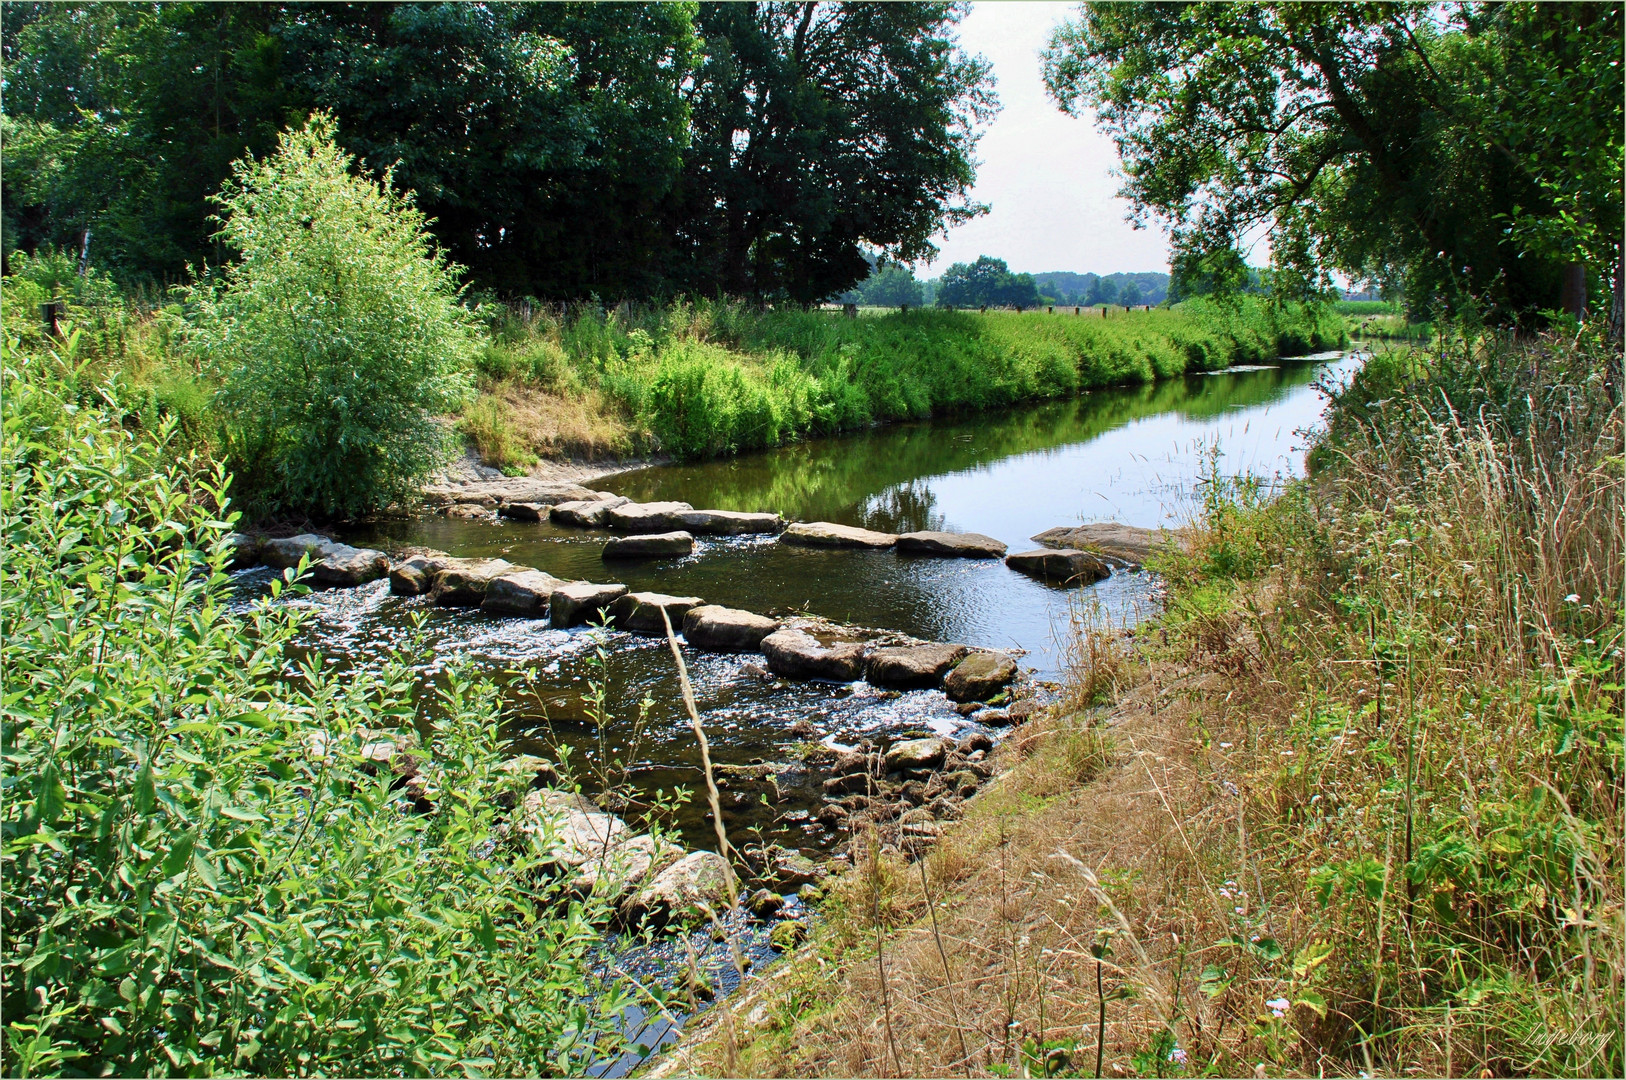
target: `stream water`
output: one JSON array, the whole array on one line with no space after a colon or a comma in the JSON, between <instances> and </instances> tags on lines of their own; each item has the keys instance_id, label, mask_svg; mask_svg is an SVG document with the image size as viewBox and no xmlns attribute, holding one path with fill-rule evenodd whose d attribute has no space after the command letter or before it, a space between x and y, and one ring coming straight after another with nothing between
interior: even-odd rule
<instances>
[{"instance_id":1,"label":"stream water","mask_svg":"<svg viewBox=\"0 0 1626 1080\"><path fill-rule=\"evenodd\" d=\"M645 468L596 481L592 486L643 501L680 499L700 508L776 511L790 520L824 520L893 532L931 529L985 533L1021 552L1044 529L1104 520L1145 527L1178 524L1212 452L1223 472L1285 477L1302 472L1304 432L1319 423L1325 401L1316 384L1341 380L1360 363L1356 354L1328 354L1279 364L1199 375L989 414L898 425L717 461ZM606 566L599 556L606 534L533 523L424 516L356 526L337 535L346 543L388 549L415 544L466 557L500 557L568 579L611 581L774 615L799 611L932 640L1017 651L1033 679L1054 680L1064 675L1070 613L1088 607L1117 624L1133 623L1156 608L1156 581L1144 571L1121 571L1083 590L1052 587L1015 573L998 560L910 558L889 551L819 550L780 545L768 537L700 539L690 557ZM420 669L427 680L455 660L467 661L508 687L508 735L516 749L553 758L568 748L575 776L591 791L605 774L633 789L632 812L657 792L683 787L698 794L676 817L689 847L715 848L695 743L680 698L675 668L665 640L595 629L553 630L540 621L491 618L474 609L440 609L419 598L396 597L379 581L357 589L316 591L298 601L312 610L300 645L342 664L377 665L420 617L429 648ZM794 761L800 740L787 729L807 719L831 745L925 731L958 736L975 727L939 691L885 692L868 685L779 682L752 670L761 658L686 652L714 761ZM841 839L817 823L822 774L781 771L779 800L725 792L724 820L736 848L767 840L816 855ZM681 967L681 949L669 943L619 952L620 963L656 973ZM692 940L723 994L732 989L733 968L700 931ZM624 1021L648 1045L675 1036L671 1022L632 1011ZM632 1055L599 1063L594 1074L618 1076L636 1062ZM239 576L246 600L271 574L260 568ZM766 960L765 930L751 939L751 951ZM593 705L592 686L603 686L603 704Z\"/></svg>"},{"instance_id":2,"label":"stream water","mask_svg":"<svg viewBox=\"0 0 1626 1080\"><path fill-rule=\"evenodd\" d=\"M1302 431L1317 424L1324 402L1314 383L1342 377L1358 360L1332 354L1272 366L1194 376L1014 410L887 427L719 461L647 468L604 479L593 485L637 500L680 499L702 508L777 511L789 519L833 521L895 532L929 529L982 532L1024 551L1043 529L1103 519L1147 527L1174 523L1212 448L1224 471L1288 476L1302 470ZM777 544L767 537L701 539L690 557L606 566L599 557L605 534L532 523L425 516L358 526L339 538L361 546L423 545L461 556L498 556L568 579L609 580L771 614L797 610L928 639L1018 651L1036 679L1056 679L1064 672L1069 611L1088 604L1117 623L1134 622L1155 605L1155 583L1146 572L1121 572L1081 591L1056 588L1016 574L997 560L908 558L889 551L817 550ZM639 792L699 787L698 752L681 704L674 665L664 640L588 629L558 631L534 620L490 618L476 610L433 608L421 598L394 597L382 580L358 589L313 592L303 601L313 609L303 644L343 663L373 664L398 645L414 615L422 614L430 652L422 664L427 678L456 657L510 684L510 736L519 748L552 757L568 745L579 777L616 765ZM969 726L939 691L884 692L865 684L784 683L752 674L750 657L690 653L689 666L716 760L784 761L797 741L785 729L809 719L830 742L924 730L960 735ZM790 847L823 848L836 838L814 823L820 777L790 775L775 806L745 799L725 810L726 824L745 843L752 828ZM691 846L715 845L699 798L678 819ZM604 685L609 722L591 706L589 687ZM530 670L529 690L507 673Z\"/></svg>"}]
</instances>

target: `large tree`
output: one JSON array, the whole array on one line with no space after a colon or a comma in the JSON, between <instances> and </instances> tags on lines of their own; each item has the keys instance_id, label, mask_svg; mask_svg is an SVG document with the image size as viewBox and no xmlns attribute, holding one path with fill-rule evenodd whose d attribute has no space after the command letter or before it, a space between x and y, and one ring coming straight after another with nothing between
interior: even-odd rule
<instances>
[{"instance_id":1,"label":"large tree","mask_svg":"<svg viewBox=\"0 0 1626 1080\"><path fill-rule=\"evenodd\" d=\"M1578 267L1597 306L1620 271L1622 136L1621 7L1617 4L1512 4L1088 3L1054 34L1044 57L1044 78L1053 97L1069 112L1092 110L1119 145L1129 196L1141 218L1155 214L1170 224L1178 258L1194 263L1233 246L1257 227L1270 228L1277 286L1317 287L1332 269L1401 289L1416 310L1489 307L1499 319L1526 320L1561 304L1565 275Z\"/></svg>"},{"instance_id":2,"label":"large tree","mask_svg":"<svg viewBox=\"0 0 1626 1080\"><path fill-rule=\"evenodd\" d=\"M1032 274L1011 274L1005 261L981 255L973 264L953 264L943 274L935 297L939 306L952 308L994 306L1010 306L1019 309L1036 306L1041 302L1036 282Z\"/></svg>"},{"instance_id":3,"label":"large tree","mask_svg":"<svg viewBox=\"0 0 1626 1080\"><path fill-rule=\"evenodd\" d=\"M954 31L967 6L959 3L767 3L703 3L697 25L705 44L693 91L694 132L681 182L667 208L674 245L671 277L695 290L807 302L839 293L868 274L862 245L892 260L912 262L935 255L932 235L986 210L970 201L978 127L995 109L987 61L967 56L955 45Z\"/></svg>"}]
</instances>

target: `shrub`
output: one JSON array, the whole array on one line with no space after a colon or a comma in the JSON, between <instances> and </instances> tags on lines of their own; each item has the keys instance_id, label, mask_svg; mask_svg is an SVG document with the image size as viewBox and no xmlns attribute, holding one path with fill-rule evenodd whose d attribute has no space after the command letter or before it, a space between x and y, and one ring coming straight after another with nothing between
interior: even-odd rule
<instances>
[{"instance_id":1,"label":"shrub","mask_svg":"<svg viewBox=\"0 0 1626 1080\"><path fill-rule=\"evenodd\" d=\"M431 244L422 215L385 180L377 183L351 174L353 159L336 146L334 120L318 112L303 129L283 133L276 154L262 161L242 160L216 200L225 214L220 236L241 258L191 291L199 309L194 344L223 380L219 400L227 419L227 450L262 508L347 516L373 509L407 494L441 462L446 448L444 428L433 419L462 401L474 348L473 315L457 303L456 269Z\"/></svg>"},{"instance_id":2,"label":"shrub","mask_svg":"<svg viewBox=\"0 0 1626 1080\"><path fill-rule=\"evenodd\" d=\"M589 957L603 901L563 903L529 851L498 844L494 813L517 786L498 771L496 689L453 673L419 701L403 662L336 674L313 655L291 680L280 676L297 614L262 606L241 617L228 612L226 477L174 453L172 420L155 433L123 426L128 407L113 390L86 397L81 372L8 350L3 357L3 441L0 445L0 632L6 643L3 708L3 951L0 955L5 1075L291 1075L566 1074L614 1047L605 1017L623 1004L596 983ZM369 729L404 725L435 716L428 775L436 777L434 813L412 813L406 793L366 771L360 749Z\"/></svg>"}]
</instances>

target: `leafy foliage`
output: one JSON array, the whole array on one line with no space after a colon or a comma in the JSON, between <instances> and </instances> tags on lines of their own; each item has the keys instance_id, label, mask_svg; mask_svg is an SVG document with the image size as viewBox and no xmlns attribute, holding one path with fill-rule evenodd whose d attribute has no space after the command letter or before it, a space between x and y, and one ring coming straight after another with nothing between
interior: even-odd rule
<instances>
[{"instance_id":1,"label":"leafy foliage","mask_svg":"<svg viewBox=\"0 0 1626 1080\"><path fill-rule=\"evenodd\" d=\"M405 660L341 673L310 656L291 680L281 670L297 617L287 606L231 610L226 476L176 452L173 420L151 432L129 429L119 387L94 383L82 364L5 349L4 439L0 454L0 629L8 647L4 678L3 924L4 1066L8 1075L302 1074L421 1075L466 1072L543 1075L572 1071L611 1044L606 1017L624 1002L592 975L588 959L602 902L565 902L529 847L498 842L497 805L517 792L498 770L496 689L453 672L435 690L417 691ZM411 800L362 759L371 730L420 724L433 715L433 814L411 813Z\"/></svg>"},{"instance_id":2,"label":"leafy foliage","mask_svg":"<svg viewBox=\"0 0 1626 1080\"><path fill-rule=\"evenodd\" d=\"M1031 274L1011 274L1004 260L981 255L973 264L953 264L943 273L936 295L937 306L951 308L994 306L1010 306L1019 310L1040 305L1040 299L1035 281Z\"/></svg>"},{"instance_id":3,"label":"leafy foliage","mask_svg":"<svg viewBox=\"0 0 1626 1080\"><path fill-rule=\"evenodd\" d=\"M372 510L409 493L443 458L446 434L434 417L462 401L475 342L471 315L459 304L454 267L429 243L422 214L388 186L350 175L351 158L334 144L334 121L319 113L305 128L283 135L277 155L240 163L218 201L226 214L220 235L241 257L192 291L198 310L195 346L220 373L230 452L257 497L270 507L340 515Z\"/></svg>"},{"instance_id":4,"label":"leafy foliage","mask_svg":"<svg viewBox=\"0 0 1626 1080\"><path fill-rule=\"evenodd\" d=\"M1263 4L1090 4L1054 34L1044 60L1050 94L1069 112L1091 107L1119 146L1127 178L1124 190L1142 215L1155 214L1171 223L1178 256L1194 260L1229 249L1254 225L1270 222L1278 287L1317 288L1331 269L1401 288L1417 315L1493 307L1492 318L1526 320L1558 305L1564 264L1585 264L1593 297L1602 297L1619 271L1623 149L1622 12L1617 4L1337 5Z\"/></svg>"}]
</instances>

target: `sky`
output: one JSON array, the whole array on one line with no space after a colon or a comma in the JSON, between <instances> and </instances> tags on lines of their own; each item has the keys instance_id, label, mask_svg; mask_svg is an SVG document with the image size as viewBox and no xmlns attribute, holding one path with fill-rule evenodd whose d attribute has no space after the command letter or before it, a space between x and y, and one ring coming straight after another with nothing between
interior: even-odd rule
<instances>
[{"instance_id":1,"label":"sky","mask_svg":"<svg viewBox=\"0 0 1626 1080\"><path fill-rule=\"evenodd\" d=\"M954 262L971 262L984 254L1004 259L1013 272L1073 271L1097 273L1167 271L1168 248L1165 232L1154 223L1136 231L1126 220L1129 204L1115 195L1122 181L1112 173L1120 163L1113 142L1094 128L1093 117L1070 118L1045 95L1038 56L1052 28L1072 14L1074 3L978 1L960 26L960 44L967 53L979 53L991 61L1002 109L977 146L979 165L972 199L991 205L989 213L936 239L941 254L928 266L916 267L917 278L936 277Z\"/></svg>"}]
</instances>

